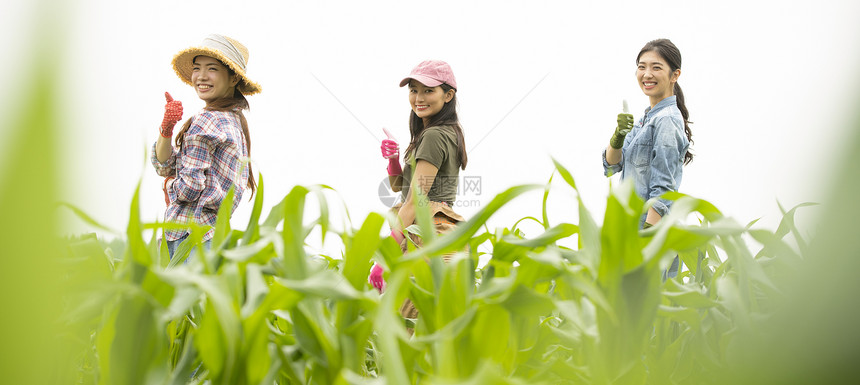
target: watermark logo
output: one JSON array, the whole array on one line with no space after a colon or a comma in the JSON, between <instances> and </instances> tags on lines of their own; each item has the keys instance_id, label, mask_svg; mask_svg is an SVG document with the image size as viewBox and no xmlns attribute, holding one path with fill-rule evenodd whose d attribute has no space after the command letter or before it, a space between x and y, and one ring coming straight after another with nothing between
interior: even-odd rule
<instances>
[{"instance_id":1,"label":"watermark logo","mask_svg":"<svg viewBox=\"0 0 860 385\"><path fill-rule=\"evenodd\" d=\"M467 195L470 193L477 196L481 195L482 187L482 181L480 176L463 176L463 184L460 184L460 188L459 195Z\"/></svg>"},{"instance_id":2,"label":"watermark logo","mask_svg":"<svg viewBox=\"0 0 860 385\"><path fill-rule=\"evenodd\" d=\"M482 178L479 176L467 176L453 177L437 176L432 180L425 181L432 185L428 195L431 196L437 196L441 194L445 191L456 191L456 196L452 203L454 207L480 207L480 200L474 198L482 194ZM401 193L393 191L388 177L381 179L378 188L378 196L382 204L390 208L401 202Z\"/></svg>"},{"instance_id":3,"label":"watermark logo","mask_svg":"<svg viewBox=\"0 0 860 385\"><path fill-rule=\"evenodd\" d=\"M399 202L401 194L398 192L394 192L391 187L390 182L388 177L385 177L380 183L378 189L378 196L383 205L390 208L395 206Z\"/></svg>"},{"instance_id":4,"label":"watermark logo","mask_svg":"<svg viewBox=\"0 0 860 385\"><path fill-rule=\"evenodd\" d=\"M482 180L481 176L462 176L457 188L458 199L454 202L454 207L459 208L476 208L481 206L481 200L476 198L482 194Z\"/></svg>"}]
</instances>

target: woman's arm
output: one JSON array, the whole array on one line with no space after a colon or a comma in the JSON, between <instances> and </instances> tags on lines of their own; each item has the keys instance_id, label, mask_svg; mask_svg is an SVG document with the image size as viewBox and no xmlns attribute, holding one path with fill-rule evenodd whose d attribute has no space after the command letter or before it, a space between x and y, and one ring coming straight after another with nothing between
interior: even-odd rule
<instances>
[{"instance_id":1,"label":"woman's arm","mask_svg":"<svg viewBox=\"0 0 860 385\"><path fill-rule=\"evenodd\" d=\"M395 226L394 230L403 233L403 230L414 222L415 218L415 206L412 191L420 191L426 195L431 188L436 175L439 169L429 162L424 160L418 160L411 182L410 193L398 213L398 218L400 223ZM417 188L421 190L414 190Z\"/></svg>"},{"instance_id":2,"label":"woman's arm","mask_svg":"<svg viewBox=\"0 0 860 385\"><path fill-rule=\"evenodd\" d=\"M402 189L401 187L403 179L401 174L397 174L399 175L389 175L389 183L392 190L392 191L396 192L400 192Z\"/></svg>"},{"instance_id":3,"label":"woman's arm","mask_svg":"<svg viewBox=\"0 0 860 385\"><path fill-rule=\"evenodd\" d=\"M648 209L647 215L645 221L646 223L651 225L655 225L661 220L662 216L652 207Z\"/></svg>"},{"instance_id":4,"label":"woman's arm","mask_svg":"<svg viewBox=\"0 0 860 385\"><path fill-rule=\"evenodd\" d=\"M623 159L623 154L622 150L623 144L627 135L634 127L633 116L627 113L622 113L617 115L617 125L606 149L603 153L604 163L603 161L604 174L608 177L622 170L622 165L620 164ZM625 103L625 112L626 110L626 101Z\"/></svg>"},{"instance_id":5,"label":"woman's arm","mask_svg":"<svg viewBox=\"0 0 860 385\"><path fill-rule=\"evenodd\" d=\"M165 150L169 152L164 160L159 159L159 145L162 144L160 140L155 143L153 143L150 158L151 163L154 167L156 172L159 176L166 177L175 176L176 170L176 162L177 158L175 149L168 143L169 147Z\"/></svg>"},{"instance_id":6,"label":"woman's arm","mask_svg":"<svg viewBox=\"0 0 860 385\"><path fill-rule=\"evenodd\" d=\"M173 152L173 147L171 143L171 138L167 138L163 136L159 135L156 144L156 157L159 162L162 163L166 162Z\"/></svg>"},{"instance_id":7,"label":"woman's arm","mask_svg":"<svg viewBox=\"0 0 860 385\"><path fill-rule=\"evenodd\" d=\"M606 149L606 160L609 165L615 165L621 162L622 156L622 150L614 148L609 144Z\"/></svg>"}]
</instances>

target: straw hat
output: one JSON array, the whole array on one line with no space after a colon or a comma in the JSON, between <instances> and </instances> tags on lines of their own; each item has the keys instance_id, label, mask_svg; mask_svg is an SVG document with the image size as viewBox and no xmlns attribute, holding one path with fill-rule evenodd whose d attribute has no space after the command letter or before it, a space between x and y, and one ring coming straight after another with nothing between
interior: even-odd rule
<instances>
[{"instance_id":1,"label":"straw hat","mask_svg":"<svg viewBox=\"0 0 860 385\"><path fill-rule=\"evenodd\" d=\"M200 46L189 48L179 52L173 57L172 64L177 76L186 83L193 86L191 79L194 57L202 55L217 59L234 71L241 79L238 88L243 95L251 95L261 91L261 86L248 78L246 74L246 67L249 57L249 53L246 47L237 41L223 35L211 34L203 40Z\"/></svg>"}]
</instances>

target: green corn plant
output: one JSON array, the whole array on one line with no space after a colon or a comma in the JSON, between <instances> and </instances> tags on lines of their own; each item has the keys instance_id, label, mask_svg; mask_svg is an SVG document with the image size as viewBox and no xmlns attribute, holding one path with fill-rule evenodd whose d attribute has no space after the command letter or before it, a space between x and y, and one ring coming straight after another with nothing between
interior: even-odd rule
<instances>
[{"instance_id":1,"label":"green corn plant","mask_svg":"<svg viewBox=\"0 0 860 385\"><path fill-rule=\"evenodd\" d=\"M200 240L209 227L192 225L190 241L170 261L154 235L144 240L142 231L178 228L174 223L140 223L136 193L132 200L125 255L113 259L93 235L72 242L69 253L77 271L89 271L90 285L81 288L90 295L68 317L94 335L78 362L82 383L175 383L198 382L233 384L280 383L287 384L364 383L374 378L389 383L689 383L716 382L741 367L735 361L746 344L744 337L762 329L757 320L772 313L784 295L774 281L804 258L804 246L793 247L783 238L796 233L793 217L798 206L787 212L778 232L751 229L723 216L711 203L680 194L666 195L675 201L672 212L651 230L638 231L638 219L648 206L624 183L611 189L602 226L595 221L581 199L571 172L555 161L555 170L578 201L579 223L550 224L546 207L553 176L546 185L515 186L501 193L450 234L435 236L426 207L418 205L418 225L408 229L422 236L424 245L403 255L392 239L379 237L386 217L370 213L360 227L334 231L328 224L327 186L296 187L262 219L263 177L246 230L230 229L226 220L218 220L211 250L201 247ZM486 223L498 209L526 192L544 189L542 218L525 217L508 227L489 231ZM315 226L342 238L345 248L340 261L308 254L305 244ZM386 293L380 296L365 283L372 259L388 267ZM660 273L677 254L689 268L680 277L662 282ZM420 312L418 320L403 320L396 310L409 297ZM321 216L308 221L303 214L308 194L316 194ZM539 223L544 231L530 238L516 227L525 219ZM492 249L488 263L477 267L479 245ZM748 249L743 234L759 241L764 247L755 254ZM702 221L688 226L681 220L694 212ZM562 247L559 242L576 236L576 248ZM107 229L89 217L84 218L96 228ZM441 256L453 256L446 264Z\"/></svg>"}]
</instances>

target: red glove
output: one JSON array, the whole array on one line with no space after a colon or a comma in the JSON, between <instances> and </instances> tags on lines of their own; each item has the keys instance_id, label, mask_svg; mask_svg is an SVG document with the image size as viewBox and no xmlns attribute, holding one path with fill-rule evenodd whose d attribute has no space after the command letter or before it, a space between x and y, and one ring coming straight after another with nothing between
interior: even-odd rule
<instances>
[{"instance_id":1,"label":"red glove","mask_svg":"<svg viewBox=\"0 0 860 385\"><path fill-rule=\"evenodd\" d=\"M169 196L167 190L167 185L169 181L169 180L174 179L174 176L169 176L164 179L163 186L164 197L166 205L170 204Z\"/></svg>"},{"instance_id":2,"label":"red glove","mask_svg":"<svg viewBox=\"0 0 860 385\"><path fill-rule=\"evenodd\" d=\"M368 282L381 293L384 291L386 284L383 278L383 271L382 267L375 263L371 270L368 278Z\"/></svg>"},{"instance_id":3,"label":"red glove","mask_svg":"<svg viewBox=\"0 0 860 385\"><path fill-rule=\"evenodd\" d=\"M173 133L173 129L176 123L182 118L183 110L181 102L182 101L174 100L168 92L165 92L166 103L164 117L161 126L160 134L166 138L171 138Z\"/></svg>"},{"instance_id":4,"label":"red glove","mask_svg":"<svg viewBox=\"0 0 860 385\"><path fill-rule=\"evenodd\" d=\"M389 165L387 169L389 175L393 176L402 174L402 169L399 162L399 146L392 134L387 129L383 128L383 130L388 138L388 139L383 140L381 146L382 157L389 160Z\"/></svg>"}]
</instances>

